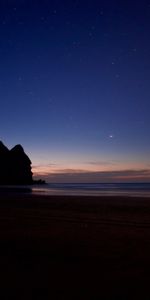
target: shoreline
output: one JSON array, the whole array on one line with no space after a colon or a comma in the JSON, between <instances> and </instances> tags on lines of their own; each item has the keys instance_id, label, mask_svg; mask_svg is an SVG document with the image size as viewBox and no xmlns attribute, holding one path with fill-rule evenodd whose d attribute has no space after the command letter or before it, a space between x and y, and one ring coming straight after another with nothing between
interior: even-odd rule
<instances>
[{"instance_id":1,"label":"shoreline","mask_svg":"<svg viewBox=\"0 0 150 300\"><path fill-rule=\"evenodd\" d=\"M18 299L32 299L41 292L41 299L45 299L44 294L45 291L48 295L47 299L137 299L146 298L149 293L150 245L150 198L115 197L57 196L38 196L26 193L4 193L0 195L0 245L1 285L6 290L6 294L11 295Z\"/></svg>"}]
</instances>

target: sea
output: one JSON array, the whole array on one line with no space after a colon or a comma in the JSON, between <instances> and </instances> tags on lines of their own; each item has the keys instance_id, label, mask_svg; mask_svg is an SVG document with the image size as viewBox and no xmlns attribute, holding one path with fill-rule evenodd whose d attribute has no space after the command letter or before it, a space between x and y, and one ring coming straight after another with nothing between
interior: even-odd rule
<instances>
[{"instance_id":1,"label":"sea","mask_svg":"<svg viewBox=\"0 0 150 300\"><path fill-rule=\"evenodd\" d=\"M33 194L48 195L65 195L96 196L118 196L122 195L123 196L144 197L150 197L150 183L47 183L49 184L40 185L36 185L31 188Z\"/></svg>"},{"instance_id":2,"label":"sea","mask_svg":"<svg viewBox=\"0 0 150 300\"><path fill-rule=\"evenodd\" d=\"M35 195L61 195L84 196L120 196L143 197L150 197L150 183L46 183L46 184L27 186L0 186L0 194L6 191L6 192L29 193Z\"/></svg>"}]
</instances>

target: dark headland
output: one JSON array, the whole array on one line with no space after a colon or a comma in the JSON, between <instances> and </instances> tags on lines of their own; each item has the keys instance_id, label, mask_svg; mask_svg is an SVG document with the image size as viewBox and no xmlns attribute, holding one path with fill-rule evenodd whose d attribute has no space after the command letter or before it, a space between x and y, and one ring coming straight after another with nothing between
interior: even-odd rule
<instances>
[{"instance_id":1,"label":"dark headland","mask_svg":"<svg viewBox=\"0 0 150 300\"><path fill-rule=\"evenodd\" d=\"M0 141L0 185L26 185L37 184L41 184L45 183L44 181L40 180L35 181L32 177L31 165L31 161L27 155L24 151L23 147L19 144L14 147L10 150Z\"/></svg>"}]
</instances>

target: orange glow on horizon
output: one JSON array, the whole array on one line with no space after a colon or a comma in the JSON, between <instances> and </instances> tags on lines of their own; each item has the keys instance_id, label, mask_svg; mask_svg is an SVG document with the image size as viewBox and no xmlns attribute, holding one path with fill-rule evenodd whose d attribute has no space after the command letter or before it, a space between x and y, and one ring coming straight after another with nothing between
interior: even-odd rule
<instances>
[{"instance_id":1,"label":"orange glow on horizon","mask_svg":"<svg viewBox=\"0 0 150 300\"><path fill-rule=\"evenodd\" d=\"M101 165L101 166L98 164L90 165L92 164L78 164L58 165L51 165L53 166L45 165L33 165L32 168L32 172L37 175L52 174L62 173L62 172L66 173L71 171L76 173L81 172L90 172L88 173L95 172L103 172L107 171L107 172L127 170L133 170L146 169L146 166L141 163L121 163L123 164L109 165Z\"/></svg>"},{"instance_id":2,"label":"orange glow on horizon","mask_svg":"<svg viewBox=\"0 0 150 300\"><path fill-rule=\"evenodd\" d=\"M66 181L72 177L72 180L77 180L77 179L85 181L85 180L90 181L108 181L114 180L119 181L127 181L127 180L131 181L148 180L150 181L150 171L144 164L140 163L119 163L115 165L100 164L79 164L57 165L39 165L31 167L35 178L42 177L47 180L47 178L51 180L54 178L56 180L60 180L61 175L61 181L64 175L64 181Z\"/></svg>"}]
</instances>

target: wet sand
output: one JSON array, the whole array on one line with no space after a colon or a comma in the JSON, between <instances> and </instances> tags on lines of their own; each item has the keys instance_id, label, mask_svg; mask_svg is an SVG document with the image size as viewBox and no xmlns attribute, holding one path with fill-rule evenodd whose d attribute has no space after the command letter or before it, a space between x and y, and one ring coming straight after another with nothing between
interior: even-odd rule
<instances>
[{"instance_id":1,"label":"wet sand","mask_svg":"<svg viewBox=\"0 0 150 300\"><path fill-rule=\"evenodd\" d=\"M120 299L150 299L150 198L116 197L96 197L62 196L36 196L31 194L11 193L4 191L0 196L0 281L1 290L5 295L5 299Z\"/></svg>"}]
</instances>

